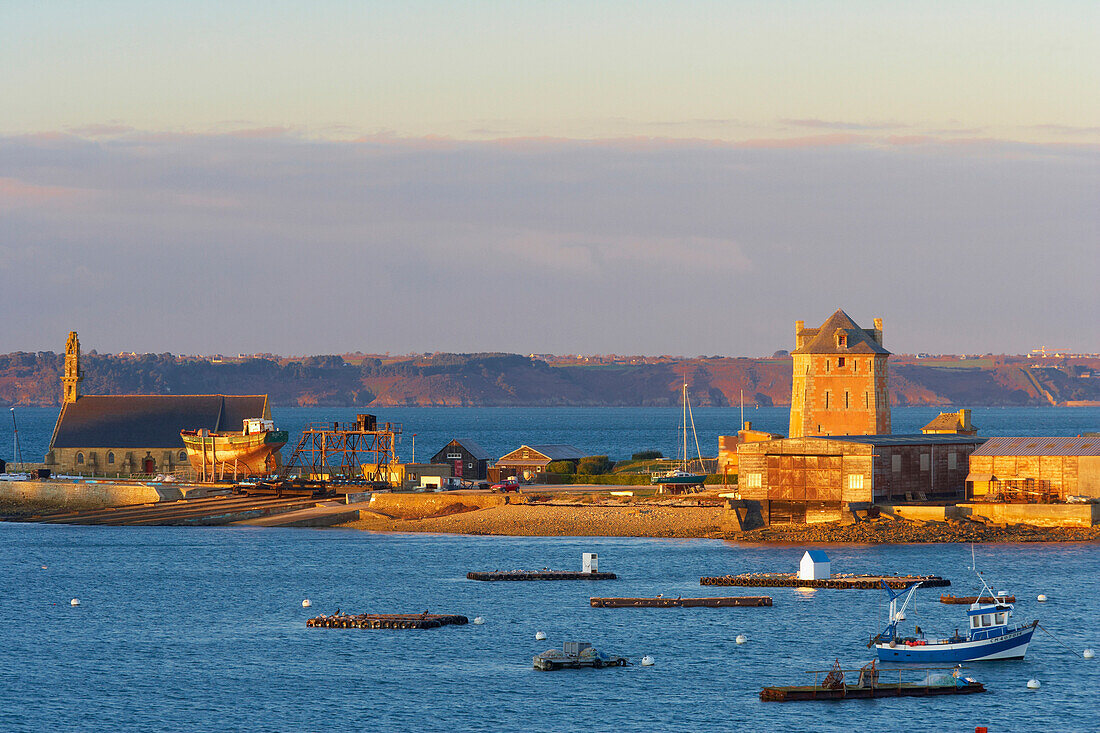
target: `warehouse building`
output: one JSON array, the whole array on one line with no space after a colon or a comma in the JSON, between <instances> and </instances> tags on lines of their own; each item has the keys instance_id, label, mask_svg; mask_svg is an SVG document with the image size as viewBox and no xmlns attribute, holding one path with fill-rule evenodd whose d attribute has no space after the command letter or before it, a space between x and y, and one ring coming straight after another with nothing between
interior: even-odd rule
<instances>
[{"instance_id":1,"label":"warehouse building","mask_svg":"<svg viewBox=\"0 0 1100 733\"><path fill-rule=\"evenodd\" d=\"M768 523L801 523L839 520L852 504L867 505L877 502L904 502L963 498L969 466L968 458L986 439L972 436L941 435L853 435L849 436L792 438L745 444L738 446L739 473L738 492L741 499L759 502L762 516Z\"/></svg>"},{"instance_id":2,"label":"warehouse building","mask_svg":"<svg viewBox=\"0 0 1100 733\"><path fill-rule=\"evenodd\" d=\"M1071 497L1100 498L1100 437L1002 437L990 439L970 456L969 473L966 478L967 498L987 499L1017 503L1046 503L1064 501Z\"/></svg>"}]
</instances>

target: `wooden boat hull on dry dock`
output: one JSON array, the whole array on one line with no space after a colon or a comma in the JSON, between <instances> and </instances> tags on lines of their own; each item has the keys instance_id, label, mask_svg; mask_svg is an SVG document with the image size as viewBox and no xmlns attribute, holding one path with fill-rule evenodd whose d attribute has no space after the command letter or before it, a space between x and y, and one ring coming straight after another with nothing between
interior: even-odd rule
<instances>
[{"instance_id":1,"label":"wooden boat hull on dry dock","mask_svg":"<svg viewBox=\"0 0 1100 733\"><path fill-rule=\"evenodd\" d=\"M847 685L834 689L816 686L765 687L760 694L760 700L778 702L882 698L899 697L916 697L971 694L985 692L984 684L977 682L967 682L963 685L955 686L940 686L915 683L889 683L866 687Z\"/></svg>"},{"instance_id":2,"label":"wooden boat hull on dry dock","mask_svg":"<svg viewBox=\"0 0 1100 733\"><path fill-rule=\"evenodd\" d=\"M559 580L611 580L617 578L616 574L608 572L543 571L514 571L508 572L491 571L487 572L468 572L466 577L471 580L486 581L518 581Z\"/></svg>"},{"instance_id":3,"label":"wooden boat hull on dry dock","mask_svg":"<svg viewBox=\"0 0 1100 733\"><path fill-rule=\"evenodd\" d=\"M333 615L324 615L307 620L306 627L333 628L379 629L422 629L437 628L447 625L464 625L468 623L467 617L459 615L435 614L347 614L337 613Z\"/></svg>"},{"instance_id":4,"label":"wooden boat hull on dry dock","mask_svg":"<svg viewBox=\"0 0 1100 733\"><path fill-rule=\"evenodd\" d=\"M700 585L755 587L794 587L844 589L881 589L881 583L885 582L890 588L903 589L915 582L921 582L923 587L942 587L950 585L950 581L934 575L924 576L876 576L868 575L834 576L828 579L812 580L800 579L794 573L763 573L704 577L700 578Z\"/></svg>"},{"instance_id":5,"label":"wooden boat hull on dry dock","mask_svg":"<svg viewBox=\"0 0 1100 733\"><path fill-rule=\"evenodd\" d=\"M664 597L648 598L608 597L590 597L590 606L598 608L640 608L645 607L658 608L703 607L715 608L720 607L769 607L773 605L771 598L766 596L758 597L714 597L692 598L668 598Z\"/></svg>"}]
</instances>

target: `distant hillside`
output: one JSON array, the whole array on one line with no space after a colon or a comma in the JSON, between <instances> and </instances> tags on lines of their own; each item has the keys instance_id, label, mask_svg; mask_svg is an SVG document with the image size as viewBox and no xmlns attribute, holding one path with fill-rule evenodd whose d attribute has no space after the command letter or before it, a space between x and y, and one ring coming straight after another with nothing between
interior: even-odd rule
<instances>
[{"instance_id":1,"label":"distant hillside","mask_svg":"<svg viewBox=\"0 0 1100 733\"><path fill-rule=\"evenodd\" d=\"M743 389L746 404L785 405L790 403L791 358L759 359L704 357L690 359L626 357L580 358L546 360L511 354L439 354L422 357L315 356L296 360L261 358L215 362L199 359L181 359L169 354L120 357L92 353L82 356L85 394L123 394L268 393L274 405L375 406L652 406L678 405L680 385L686 374L693 403L700 406L735 406ZM1046 359L1039 361L1018 357L920 359L894 356L889 364L893 405L1009 406L1100 402L1100 359ZM59 405L62 356L51 352L19 353L0 355L0 404Z\"/></svg>"}]
</instances>

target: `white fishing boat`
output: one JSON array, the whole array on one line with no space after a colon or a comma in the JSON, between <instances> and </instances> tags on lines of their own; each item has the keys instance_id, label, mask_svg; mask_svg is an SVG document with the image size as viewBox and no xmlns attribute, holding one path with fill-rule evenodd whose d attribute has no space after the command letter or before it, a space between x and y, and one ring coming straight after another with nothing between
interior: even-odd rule
<instances>
[{"instance_id":1,"label":"white fishing boat","mask_svg":"<svg viewBox=\"0 0 1100 733\"><path fill-rule=\"evenodd\" d=\"M890 596L889 623L881 633L871 639L868 645L876 648L878 658L883 661L925 663L950 663L1014 659L1023 659L1038 622L1014 625L1012 621L1013 604L1008 602L1005 592L994 594L981 574L977 573L983 587L977 602L972 603L967 611L968 620L966 634L960 634L957 628L952 636L945 638L928 638L918 625L912 634L902 633L898 625L906 618L905 612L920 581L896 593L886 588ZM904 598L900 608L897 601Z\"/></svg>"}]
</instances>

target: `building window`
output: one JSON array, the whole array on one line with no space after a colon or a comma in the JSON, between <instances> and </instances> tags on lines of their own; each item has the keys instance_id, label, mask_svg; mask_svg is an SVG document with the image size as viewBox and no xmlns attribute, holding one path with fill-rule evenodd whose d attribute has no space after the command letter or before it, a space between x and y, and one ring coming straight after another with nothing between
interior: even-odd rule
<instances>
[{"instance_id":1,"label":"building window","mask_svg":"<svg viewBox=\"0 0 1100 733\"><path fill-rule=\"evenodd\" d=\"M955 470L957 467L957 455L954 450L953 450L948 453L947 462L947 466L949 470Z\"/></svg>"},{"instance_id":2,"label":"building window","mask_svg":"<svg viewBox=\"0 0 1100 733\"><path fill-rule=\"evenodd\" d=\"M845 365L845 357L839 357L838 360L838 367L844 367Z\"/></svg>"},{"instance_id":3,"label":"building window","mask_svg":"<svg viewBox=\"0 0 1100 733\"><path fill-rule=\"evenodd\" d=\"M928 471L930 466L930 455L922 453L920 456L920 471Z\"/></svg>"},{"instance_id":4,"label":"building window","mask_svg":"<svg viewBox=\"0 0 1100 733\"><path fill-rule=\"evenodd\" d=\"M115 456L113 452L108 452L107 457L107 464L112 465L115 463Z\"/></svg>"},{"instance_id":5,"label":"building window","mask_svg":"<svg viewBox=\"0 0 1100 733\"><path fill-rule=\"evenodd\" d=\"M896 454L892 456L892 472L897 473L901 473L901 458L902 458L900 454Z\"/></svg>"},{"instance_id":6,"label":"building window","mask_svg":"<svg viewBox=\"0 0 1100 733\"><path fill-rule=\"evenodd\" d=\"M758 473L754 473L745 475L745 488L762 488L762 474Z\"/></svg>"},{"instance_id":7,"label":"building window","mask_svg":"<svg viewBox=\"0 0 1100 733\"><path fill-rule=\"evenodd\" d=\"M864 406L866 410L870 407L869 400L869 392L865 391L864 394Z\"/></svg>"},{"instance_id":8,"label":"building window","mask_svg":"<svg viewBox=\"0 0 1100 733\"><path fill-rule=\"evenodd\" d=\"M187 460L187 457L186 452L181 450L178 454L178 460L182 462Z\"/></svg>"},{"instance_id":9,"label":"building window","mask_svg":"<svg viewBox=\"0 0 1100 733\"><path fill-rule=\"evenodd\" d=\"M85 457L82 451L76 454L76 463L79 465L83 465L85 462Z\"/></svg>"},{"instance_id":10,"label":"building window","mask_svg":"<svg viewBox=\"0 0 1100 733\"><path fill-rule=\"evenodd\" d=\"M848 489L862 490L864 486L864 478L863 474L850 474L848 477Z\"/></svg>"},{"instance_id":11,"label":"building window","mask_svg":"<svg viewBox=\"0 0 1100 733\"><path fill-rule=\"evenodd\" d=\"M845 409L849 409L850 406L849 401L850 403L849 393L846 389L844 395Z\"/></svg>"},{"instance_id":12,"label":"building window","mask_svg":"<svg viewBox=\"0 0 1100 733\"><path fill-rule=\"evenodd\" d=\"M830 370L830 364L831 364L830 360L826 359L825 362L825 371L828 373Z\"/></svg>"},{"instance_id":13,"label":"building window","mask_svg":"<svg viewBox=\"0 0 1100 733\"><path fill-rule=\"evenodd\" d=\"M826 390L824 394L824 409L830 409L830 391Z\"/></svg>"}]
</instances>

